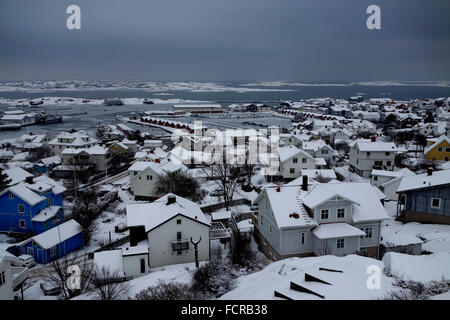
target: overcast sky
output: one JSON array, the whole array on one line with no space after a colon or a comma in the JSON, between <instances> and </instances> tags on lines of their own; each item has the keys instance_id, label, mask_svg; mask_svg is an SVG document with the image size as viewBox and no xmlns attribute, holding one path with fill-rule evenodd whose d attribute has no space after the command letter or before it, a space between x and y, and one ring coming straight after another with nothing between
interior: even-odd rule
<instances>
[{"instance_id":1,"label":"overcast sky","mask_svg":"<svg viewBox=\"0 0 450 320\"><path fill-rule=\"evenodd\" d=\"M450 68L450 45L449 0L369 0L96 0L0 0L0 80L44 80L85 79L178 81L275 80L301 81L380 80L449 80ZM66 27L66 7L75 3L81 7L81 30L70 31ZM370 31L366 27L366 9L371 3L381 6L381 30Z\"/></svg>"}]
</instances>

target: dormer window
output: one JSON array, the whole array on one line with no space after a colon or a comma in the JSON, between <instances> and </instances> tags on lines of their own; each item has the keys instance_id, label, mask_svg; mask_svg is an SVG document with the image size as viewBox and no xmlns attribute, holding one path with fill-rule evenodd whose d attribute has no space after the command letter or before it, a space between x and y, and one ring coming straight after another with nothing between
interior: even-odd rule
<instances>
[{"instance_id":1,"label":"dormer window","mask_svg":"<svg viewBox=\"0 0 450 320\"><path fill-rule=\"evenodd\" d=\"M345 216L345 208L338 208L337 211L337 218L344 218Z\"/></svg>"},{"instance_id":2,"label":"dormer window","mask_svg":"<svg viewBox=\"0 0 450 320\"><path fill-rule=\"evenodd\" d=\"M327 220L329 217L329 210L327 209L322 209L321 212L321 219L323 220Z\"/></svg>"}]
</instances>

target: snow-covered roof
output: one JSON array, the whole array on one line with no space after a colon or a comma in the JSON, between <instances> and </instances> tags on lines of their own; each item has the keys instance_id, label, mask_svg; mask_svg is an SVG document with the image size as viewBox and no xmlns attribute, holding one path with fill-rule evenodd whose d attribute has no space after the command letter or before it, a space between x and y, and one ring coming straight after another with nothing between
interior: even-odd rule
<instances>
[{"instance_id":1,"label":"snow-covered roof","mask_svg":"<svg viewBox=\"0 0 450 320\"><path fill-rule=\"evenodd\" d=\"M321 224L312 230L313 234L319 239L323 240L324 239L330 239L337 238L352 237L361 236L365 235L365 232L347 223L343 222L341 223L331 223Z\"/></svg>"},{"instance_id":2,"label":"snow-covered roof","mask_svg":"<svg viewBox=\"0 0 450 320\"><path fill-rule=\"evenodd\" d=\"M313 141L305 142L303 144L303 150L310 150L314 152L316 152L324 147L333 151L334 151L325 141L321 140L317 140Z\"/></svg>"},{"instance_id":3,"label":"snow-covered roof","mask_svg":"<svg viewBox=\"0 0 450 320\"><path fill-rule=\"evenodd\" d=\"M430 153L429 152L438 146L443 142L445 141L449 146L450 144L450 138L445 135L441 135L434 143L426 148L425 147L424 154Z\"/></svg>"},{"instance_id":4,"label":"snow-covered roof","mask_svg":"<svg viewBox=\"0 0 450 320\"><path fill-rule=\"evenodd\" d=\"M43 222L48 220L54 217L58 212L61 208L60 206L51 206L46 208L45 208L39 212L36 216L34 216L31 220L35 222Z\"/></svg>"},{"instance_id":5,"label":"snow-covered roof","mask_svg":"<svg viewBox=\"0 0 450 320\"><path fill-rule=\"evenodd\" d=\"M380 197L374 188L370 183L336 183L316 184L305 197L304 204L311 208L313 208L328 200L336 197L346 199L353 203L352 220L355 223L366 221L375 221L384 220L389 218L387 213L380 201Z\"/></svg>"},{"instance_id":6,"label":"snow-covered roof","mask_svg":"<svg viewBox=\"0 0 450 320\"><path fill-rule=\"evenodd\" d=\"M26 202L30 205L33 206L38 203L46 199L46 198L34 192L27 187L25 183L20 183L18 184L10 187L4 190L0 193L0 196L4 194L9 191Z\"/></svg>"},{"instance_id":7,"label":"snow-covered roof","mask_svg":"<svg viewBox=\"0 0 450 320\"><path fill-rule=\"evenodd\" d=\"M119 275L123 275L123 264L122 249L117 249L115 250L107 250L99 252L94 252L94 263L99 270L103 269L108 270L112 273L118 271Z\"/></svg>"},{"instance_id":8,"label":"snow-covered roof","mask_svg":"<svg viewBox=\"0 0 450 320\"><path fill-rule=\"evenodd\" d=\"M57 156L54 156L45 158L39 160L39 162L46 166L58 164L61 164L62 162L61 158Z\"/></svg>"},{"instance_id":9,"label":"snow-covered roof","mask_svg":"<svg viewBox=\"0 0 450 320\"><path fill-rule=\"evenodd\" d=\"M301 227L309 227L316 226L317 222L313 218L309 216L306 210L302 204L302 200L307 192L302 190L299 186L284 185L279 187L279 193L276 186L266 186L263 192L255 199L254 203L258 203L260 199L262 199L264 193L267 194L268 199L278 227L280 228ZM298 213L298 218L296 218L291 214Z\"/></svg>"},{"instance_id":10,"label":"snow-covered roof","mask_svg":"<svg viewBox=\"0 0 450 320\"><path fill-rule=\"evenodd\" d=\"M301 155L305 157L310 158L312 159L313 157L304 151L294 146L290 145L291 146L280 147L279 150L280 162L283 162L289 159L294 156L299 155Z\"/></svg>"},{"instance_id":11,"label":"snow-covered roof","mask_svg":"<svg viewBox=\"0 0 450 320\"><path fill-rule=\"evenodd\" d=\"M148 243L147 245L143 244L145 245L139 245L130 247L126 247L122 248L122 256L136 255L147 254L149 251Z\"/></svg>"},{"instance_id":12,"label":"snow-covered roof","mask_svg":"<svg viewBox=\"0 0 450 320\"><path fill-rule=\"evenodd\" d=\"M38 235L32 237L28 239L21 243L22 245L32 240L38 243L43 249L48 249L64 241L69 239L82 232L82 227L74 220L72 219L59 225L53 228Z\"/></svg>"},{"instance_id":13,"label":"snow-covered roof","mask_svg":"<svg viewBox=\"0 0 450 320\"><path fill-rule=\"evenodd\" d=\"M371 174L373 175L371 176L376 176L391 177L395 178L397 177L410 175L414 175L414 173L410 170L408 168L404 168L397 171L377 170L372 170Z\"/></svg>"},{"instance_id":14,"label":"snow-covered roof","mask_svg":"<svg viewBox=\"0 0 450 320\"><path fill-rule=\"evenodd\" d=\"M12 167L12 168L5 170L4 171L5 174L7 174L9 179L11 179L11 183L10 181L9 185L14 185L20 182L21 182L25 181L27 177L32 177L34 176L30 173L19 167Z\"/></svg>"},{"instance_id":15,"label":"snow-covered roof","mask_svg":"<svg viewBox=\"0 0 450 320\"><path fill-rule=\"evenodd\" d=\"M316 178L319 176L324 177L322 178L336 179L337 177L335 173L334 169L302 169L302 175L305 175L312 179Z\"/></svg>"},{"instance_id":16,"label":"snow-covered roof","mask_svg":"<svg viewBox=\"0 0 450 320\"><path fill-rule=\"evenodd\" d=\"M210 224L197 204L185 198L169 193L151 203L130 204L126 206L127 218L127 223L128 227L139 226L145 226L146 233L150 231L154 228L180 214L181 215L209 226ZM175 203L167 205L167 200L169 196L175 196Z\"/></svg>"},{"instance_id":17,"label":"snow-covered roof","mask_svg":"<svg viewBox=\"0 0 450 320\"><path fill-rule=\"evenodd\" d=\"M426 173L417 175L409 176L404 177L401 181L396 193L403 192L413 190L426 188L439 186L444 185L450 185L450 170L444 170L440 171L433 171L431 176Z\"/></svg>"},{"instance_id":18,"label":"snow-covered roof","mask_svg":"<svg viewBox=\"0 0 450 320\"><path fill-rule=\"evenodd\" d=\"M359 150L361 151L386 152L396 152L397 148L394 143L390 142L357 142L356 144Z\"/></svg>"}]
</instances>

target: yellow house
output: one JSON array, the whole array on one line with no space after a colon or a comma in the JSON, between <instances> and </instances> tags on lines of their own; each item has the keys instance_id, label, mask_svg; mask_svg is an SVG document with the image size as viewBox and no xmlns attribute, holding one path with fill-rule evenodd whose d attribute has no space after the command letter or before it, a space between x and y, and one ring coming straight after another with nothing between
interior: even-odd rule
<instances>
[{"instance_id":1,"label":"yellow house","mask_svg":"<svg viewBox=\"0 0 450 320\"><path fill-rule=\"evenodd\" d=\"M120 142L114 142L109 148L109 150L119 156L125 157L127 155L129 148L124 144Z\"/></svg>"},{"instance_id":2,"label":"yellow house","mask_svg":"<svg viewBox=\"0 0 450 320\"><path fill-rule=\"evenodd\" d=\"M434 143L430 143L428 147L424 149L425 158L429 160L431 160L450 161L450 138L445 135L443 135L437 139Z\"/></svg>"}]
</instances>

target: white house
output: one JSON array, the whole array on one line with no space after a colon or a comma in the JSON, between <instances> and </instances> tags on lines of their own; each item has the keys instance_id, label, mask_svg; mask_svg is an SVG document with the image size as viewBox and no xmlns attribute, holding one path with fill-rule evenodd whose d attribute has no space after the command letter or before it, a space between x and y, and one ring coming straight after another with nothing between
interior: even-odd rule
<instances>
[{"instance_id":1,"label":"white house","mask_svg":"<svg viewBox=\"0 0 450 320\"><path fill-rule=\"evenodd\" d=\"M381 221L389 218L386 211L382 205L374 188L368 183L337 183L317 184L309 188L306 176L304 176L305 180L300 187L296 186L266 187L258 196L255 201L259 208L257 223L259 242L263 251L267 257L273 260L279 260L294 256L300 257L325 255L330 254L342 256L359 252L377 258L379 250Z\"/></svg>"},{"instance_id":2,"label":"white house","mask_svg":"<svg viewBox=\"0 0 450 320\"><path fill-rule=\"evenodd\" d=\"M384 170L391 171L394 167L394 161L396 153L398 150L394 143L390 142L378 142L374 141L368 142L363 142L357 141L351 145L350 152L349 170L358 174L363 177L369 177L373 169L378 170Z\"/></svg>"},{"instance_id":3,"label":"white house","mask_svg":"<svg viewBox=\"0 0 450 320\"><path fill-rule=\"evenodd\" d=\"M303 169L316 169L316 159L312 156L306 152L293 146L287 146L285 147L279 147L279 162L280 164L278 172L275 173L275 176L280 176L284 179L294 179L300 176Z\"/></svg>"},{"instance_id":4,"label":"white house","mask_svg":"<svg viewBox=\"0 0 450 320\"><path fill-rule=\"evenodd\" d=\"M149 271L144 269L144 265L154 268L175 264L195 262L195 245L191 242L198 243L198 261L204 261L209 260L209 240L210 224L197 204L187 199L172 194L168 194L151 203L130 204L126 206L127 218L127 225L130 229L130 247L122 249L123 263L123 269L125 276L129 275L138 276Z\"/></svg>"},{"instance_id":5,"label":"white house","mask_svg":"<svg viewBox=\"0 0 450 320\"><path fill-rule=\"evenodd\" d=\"M130 190L136 199L142 199L153 200L157 198L157 189L160 177L168 173L175 172L183 172L187 171L187 167L181 164L175 164L166 160L162 161L156 158L155 162L141 161L135 162L128 170L130 177Z\"/></svg>"},{"instance_id":6,"label":"white house","mask_svg":"<svg viewBox=\"0 0 450 320\"><path fill-rule=\"evenodd\" d=\"M397 171L372 170L371 177L371 184L377 187L385 194L388 199L393 200L398 200L398 195L396 192L401 181L402 181L403 177L408 176L415 175L415 173L406 168L404 168Z\"/></svg>"},{"instance_id":7,"label":"white house","mask_svg":"<svg viewBox=\"0 0 450 320\"><path fill-rule=\"evenodd\" d=\"M56 155L61 156L62 151L67 148L78 149L89 148L97 144L97 140L90 137L86 132L82 131L72 132L74 133L67 132L63 132L57 136L48 143L50 147L55 154Z\"/></svg>"},{"instance_id":8,"label":"white house","mask_svg":"<svg viewBox=\"0 0 450 320\"><path fill-rule=\"evenodd\" d=\"M335 159L337 156L337 152L328 144L325 141L321 140L316 140L314 141L304 142L302 149L311 155L317 158L323 158L327 161L331 161Z\"/></svg>"},{"instance_id":9,"label":"white house","mask_svg":"<svg viewBox=\"0 0 450 320\"><path fill-rule=\"evenodd\" d=\"M92 146L88 148L67 148L62 151L61 154L63 165L70 166L80 167L84 167L88 166L92 167L95 172L103 172L110 169L112 167L113 153L107 148L100 146Z\"/></svg>"}]
</instances>

